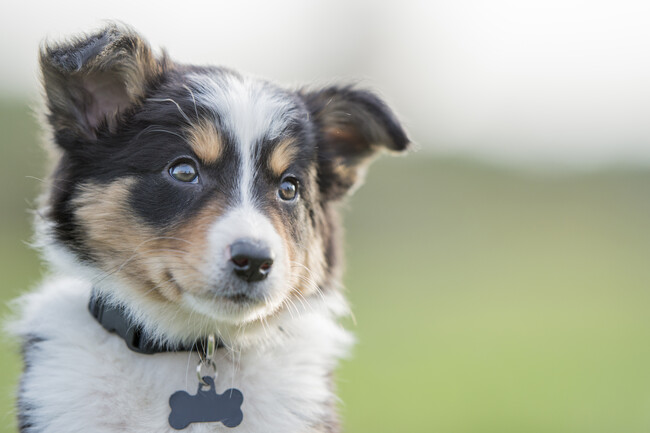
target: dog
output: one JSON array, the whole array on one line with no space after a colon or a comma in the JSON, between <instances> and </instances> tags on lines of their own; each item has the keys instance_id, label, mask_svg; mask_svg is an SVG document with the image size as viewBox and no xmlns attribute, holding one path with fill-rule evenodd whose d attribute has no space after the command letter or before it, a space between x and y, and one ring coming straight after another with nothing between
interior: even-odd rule
<instances>
[{"instance_id":1,"label":"dog","mask_svg":"<svg viewBox=\"0 0 650 433\"><path fill-rule=\"evenodd\" d=\"M52 271L41 287L17 300L17 316L10 329L21 341L24 366L17 397L18 428L23 433L94 432L265 432L339 432L333 376L338 360L347 354L355 339L337 321L349 311L341 289L342 270L340 204L362 183L367 166L380 152L401 153L411 144L395 114L375 93L352 86L288 89L221 67L188 65L173 61L165 52L157 53L130 27L109 22L103 29L61 42L42 44L40 57L46 120L54 162L36 213L36 244Z\"/></svg>"}]
</instances>

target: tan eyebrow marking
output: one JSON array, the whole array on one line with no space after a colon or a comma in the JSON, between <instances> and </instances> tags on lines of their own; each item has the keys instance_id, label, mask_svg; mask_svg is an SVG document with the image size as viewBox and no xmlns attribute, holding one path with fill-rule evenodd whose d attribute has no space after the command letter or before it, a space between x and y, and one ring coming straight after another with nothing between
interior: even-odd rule
<instances>
[{"instance_id":1,"label":"tan eyebrow marking","mask_svg":"<svg viewBox=\"0 0 650 433\"><path fill-rule=\"evenodd\" d=\"M189 142L195 154L205 163L213 163L219 159L223 150L223 145L220 134L213 122L203 120L193 126L187 130Z\"/></svg>"},{"instance_id":2,"label":"tan eyebrow marking","mask_svg":"<svg viewBox=\"0 0 650 433\"><path fill-rule=\"evenodd\" d=\"M279 143L273 151L269 159L269 167L274 174L278 176L281 176L289 166L298 152L298 149L295 145L295 139L289 138Z\"/></svg>"}]
</instances>

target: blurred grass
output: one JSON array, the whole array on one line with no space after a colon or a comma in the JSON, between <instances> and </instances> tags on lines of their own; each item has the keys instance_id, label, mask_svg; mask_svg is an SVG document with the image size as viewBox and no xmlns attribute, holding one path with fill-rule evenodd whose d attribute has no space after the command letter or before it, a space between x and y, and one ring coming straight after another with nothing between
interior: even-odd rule
<instances>
[{"instance_id":1,"label":"blurred grass","mask_svg":"<svg viewBox=\"0 0 650 433\"><path fill-rule=\"evenodd\" d=\"M570 173L542 176L456 159L435 159L419 154L400 159L382 159L370 172L368 181L346 208L348 267L346 281L357 324L349 323L360 339L352 358L344 363L338 375L344 422L348 432L561 433L650 432L650 231L650 169L614 168L588 173ZM36 127L24 105L13 100L0 103L0 126L2 145L0 207L2 243L0 249L3 283L0 298L7 301L40 280L39 262L22 242L30 238L26 198L33 199L40 183L25 176L42 176L43 157L36 143ZM6 342L0 354L0 432L13 431L12 393L20 370L15 346Z\"/></svg>"},{"instance_id":2,"label":"blurred grass","mask_svg":"<svg viewBox=\"0 0 650 433\"><path fill-rule=\"evenodd\" d=\"M26 209L34 209L33 202L40 187L39 182L26 176L43 176L43 153L38 145L38 130L30 109L24 101L0 99L0 195L0 273L2 280L0 288L0 316L4 320L9 314L7 302L38 282L40 275L39 262L34 252L25 245L31 238L31 216ZM0 353L0 432L15 432L14 393L20 371L19 347L3 335Z\"/></svg>"}]
</instances>

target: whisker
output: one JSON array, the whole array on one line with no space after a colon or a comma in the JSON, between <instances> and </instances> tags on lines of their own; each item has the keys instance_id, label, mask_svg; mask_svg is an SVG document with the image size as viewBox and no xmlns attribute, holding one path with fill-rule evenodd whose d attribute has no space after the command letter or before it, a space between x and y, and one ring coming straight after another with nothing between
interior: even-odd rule
<instances>
[{"instance_id":1,"label":"whisker","mask_svg":"<svg viewBox=\"0 0 650 433\"><path fill-rule=\"evenodd\" d=\"M305 298L303 294L299 291L295 291L294 293L298 296L298 298L301 303L304 301L311 311L314 312L314 309L310 302L309 302L307 298Z\"/></svg>"},{"instance_id":2,"label":"whisker","mask_svg":"<svg viewBox=\"0 0 650 433\"><path fill-rule=\"evenodd\" d=\"M186 115L180 106L176 101L171 98L148 98L148 100L156 102L171 102L176 105L176 106L183 117L189 125L192 125L192 123L188 116Z\"/></svg>"},{"instance_id":3,"label":"whisker","mask_svg":"<svg viewBox=\"0 0 650 433\"><path fill-rule=\"evenodd\" d=\"M54 188L60 191L66 192L67 190L56 185L54 182L39 178L35 176L28 175L24 178L38 181L45 185L47 185L52 188ZM71 181L65 181L71 183Z\"/></svg>"},{"instance_id":4,"label":"whisker","mask_svg":"<svg viewBox=\"0 0 650 433\"><path fill-rule=\"evenodd\" d=\"M195 113L197 120L199 119L199 118L196 101L194 94L190 87L186 85L183 85L184 88L187 89L191 96L193 101Z\"/></svg>"},{"instance_id":5,"label":"whisker","mask_svg":"<svg viewBox=\"0 0 650 433\"><path fill-rule=\"evenodd\" d=\"M170 134L175 136L179 138L184 141L186 140L185 137L175 132L164 129L151 129L147 132L160 132Z\"/></svg>"},{"instance_id":6,"label":"whisker","mask_svg":"<svg viewBox=\"0 0 650 433\"><path fill-rule=\"evenodd\" d=\"M142 135L153 132L160 132L170 134L180 138L181 140L186 141L185 137L182 136L172 131L165 129L163 125L152 124L143 129L130 140L131 143L135 143L139 140Z\"/></svg>"},{"instance_id":7,"label":"whisker","mask_svg":"<svg viewBox=\"0 0 650 433\"><path fill-rule=\"evenodd\" d=\"M325 301L324 294L322 290L319 286L313 279L303 275L297 274L296 273L295 277L305 283L310 287L317 293L318 293L324 303ZM295 262L291 262L292 266L295 264L305 269L309 272L311 272L307 267L299 263Z\"/></svg>"},{"instance_id":8,"label":"whisker","mask_svg":"<svg viewBox=\"0 0 650 433\"><path fill-rule=\"evenodd\" d=\"M162 288L163 285L171 282L174 281L174 278L170 278L170 279L161 282L157 284L153 287L144 292L144 295L147 295L152 292Z\"/></svg>"},{"instance_id":9,"label":"whisker","mask_svg":"<svg viewBox=\"0 0 650 433\"><path fill-rule=\"evenodd\" d=\"M281 305L284 308L288 311L293 321L295 318L292 311L291 310L286 298L282 300Z\"/></svg>"},{"instance_id":10,"label":"whisker","mask_svg":"<svg viewBox=\"0 0 650 433\"><path fill-rule=\"evenodd\" d=\"M162 251L172 254L166 254L165 256L159 255L141 255L145 252L139 252L135 253L121 264L116 266L101 274L92 279L92 283L97 284L112 275L123 270L127 265L145 262L148 260L154 261L164 257L174 257L178 258L187 256L190 252L186 252L177 250L165 250L162 249L158 250L153 250L152 252ZM171 264L167 264L167 267L172 269L179 269L188 268L200 273L200 270L196 266L183 262L184 263Z\"/></svg>"},{"instance_id":11,"label":"whisker","mask_svg":"<svg viewBox=\"0 0 650 433\"><path fill-rule=\"evenodd\" d=\"M188 241L181 238L165 236L159 236L155 237L149 238L143 241L135 247L133 248L133 252L131 256L126 259L122 264L108 270L106 276L113 274L113 273L121 271L126 264L139 255L145 252L139 252L138 249L147 243L159 240L175 240L185 242L193 246L193 242ZM157 249L149 250L148 253L162 251L171 252L172 249L164 249L159 248ZM182 252L189 254L189 252L181 250L175 249L175 251Z\"/></svg>"},{"instance_id":12,"label":"whisker","mask_svg":"<svg viewBox=\"0 0 650 433\"><path fill-rule=\"evenodd\" d=\"M285 298L286 301L291 304L291 306L295 309L296 313L300 319L301 315L302 317L301 312L297 307L296 305L291 298Z\"/></svg>"}]
</instances>

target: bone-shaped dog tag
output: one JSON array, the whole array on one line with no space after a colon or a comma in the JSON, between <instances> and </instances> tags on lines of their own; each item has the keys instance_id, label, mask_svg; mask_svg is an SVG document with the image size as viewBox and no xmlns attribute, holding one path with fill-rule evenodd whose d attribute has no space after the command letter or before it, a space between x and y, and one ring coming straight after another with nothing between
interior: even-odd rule
<instances>
[{"instance_id":1,"label":"bone-shaped dog tag","mask_svg":"<svg viewBox=\"0 0 650 433\"><path fill-rule=\"evenodd\" d=\"M171 409L169 417L169 423L172 428L179 430L186 428L190 423L209 422L221 422L228 427L236 427L242 422L243 418L241 407L243 400L243 395L240 390L233 388L227 390L222 394L217 394L216 392L213 378L207 376L202 379L209 385L209 389L203 390L200 383L196 395L191 395L184 391L176 391L170 398L169 402Z\"/></svg>"}]
</instances>

